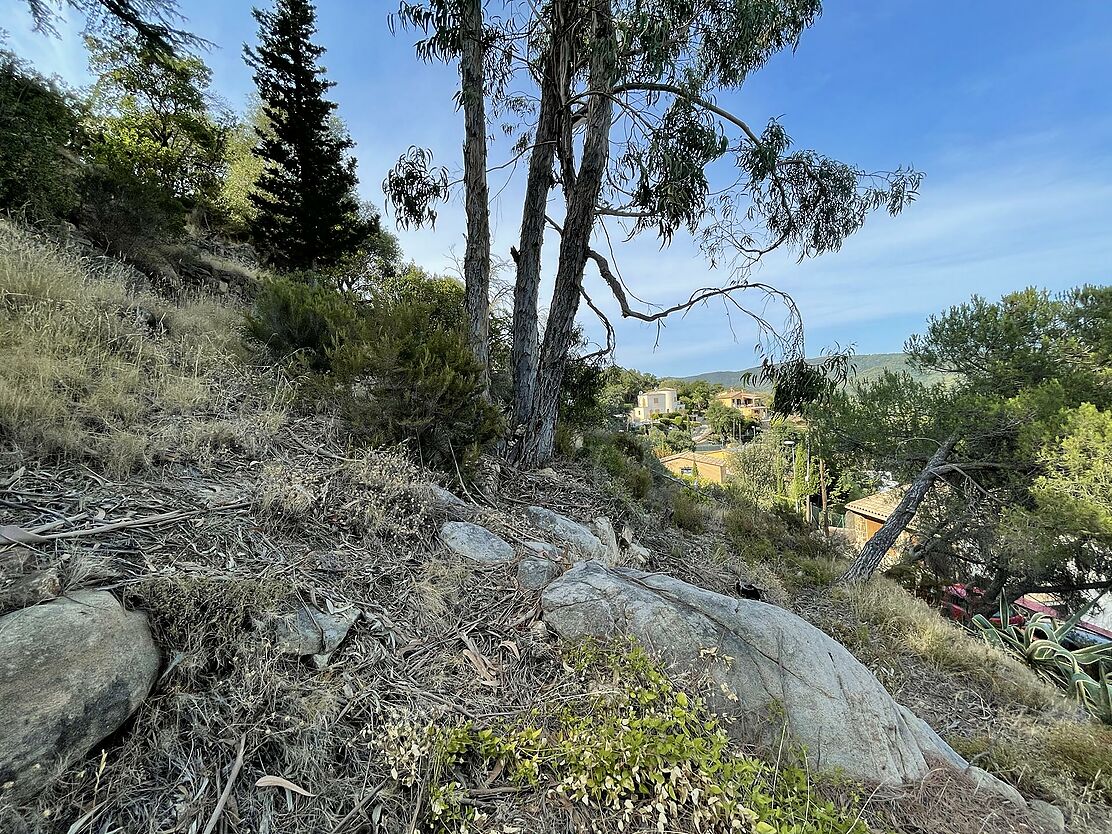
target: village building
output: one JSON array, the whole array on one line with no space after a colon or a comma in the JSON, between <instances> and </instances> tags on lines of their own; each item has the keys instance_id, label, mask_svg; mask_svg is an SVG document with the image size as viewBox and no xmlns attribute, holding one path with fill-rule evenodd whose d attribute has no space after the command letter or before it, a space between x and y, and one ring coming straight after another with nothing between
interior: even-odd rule
<instances>
[{"instance_id":1,"label":"village building","mask_svg":"<svg viewBox=\"0 0 1112 834\"><path fill-rule=\"evenodd\" d=\"M859 547L865 544L888 520L904 496L905 488L897 487L869 495L846 504L844 528L852 543ZM915 531L909 526L898 537L894 546L882 563L882 567L889 567L896 560L897 554L912 543Z\"/></svg>"},{"instance_id":2,"label":"village building","mask_svg":"<svg viewBox=\"0 0 1112 834\"><path fill-rule=\"evenodd\" d=\"M669 471L678 476L694 479L698 483L707 483L722 484L726 481L727 473L727 463L724 456L704 452L686 451L661 458L661 462Z\"/></svg>"},{"instance_id":3,"label":"village building","mask_svg":"<svg viewBox=\"0 0 1112 834\"><path fill-rule=\"evenodd\" d=\"M644 423L649 422L659 416L683 412L685 408L684 404L679 401L677 389L663 388L651 391L643 392L638 395L637 407L630 412L630 420L634 423Z\"/></svg>"},{"instance_id":4,"label":"village building","mask_svg":"<svg viewBox=\"0 0 1112 834\"><path fill-rule=\"evenodd\" d=\"M768 418L768 408L765 395L756 392L744 390L723 391L715 396L715 400L728 407L751 413L755 418L763 422Z\"/></svg>"}]
</instances>

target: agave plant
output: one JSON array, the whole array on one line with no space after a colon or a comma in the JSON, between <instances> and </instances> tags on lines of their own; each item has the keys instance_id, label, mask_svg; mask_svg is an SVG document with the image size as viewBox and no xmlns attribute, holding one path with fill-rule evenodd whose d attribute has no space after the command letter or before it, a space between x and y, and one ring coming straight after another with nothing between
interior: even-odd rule
<instances>
[{"instance_id":1,"label":"agave plant","mask_svg":"<svg viewBox=\"0 0 1112 834\"><path fill-rule=\"evenodd\" d=\"M1112 644L1097 644L1071 650L1063 645L1063 640L1078 624L1091 605L1083 607L1071 617L1059 623L1040 613L1033 614L1021 626L1011 624L1012 612L1008 601L1000 599L1000 625L996 625L982 615L974 615L972 622L987 642L1019 658L1032 667L1039 675L1068 692L1092 715L1107 724L1112 724L1112 677L1108 674L1112 661Z\"/></svg>"}]
</instances>

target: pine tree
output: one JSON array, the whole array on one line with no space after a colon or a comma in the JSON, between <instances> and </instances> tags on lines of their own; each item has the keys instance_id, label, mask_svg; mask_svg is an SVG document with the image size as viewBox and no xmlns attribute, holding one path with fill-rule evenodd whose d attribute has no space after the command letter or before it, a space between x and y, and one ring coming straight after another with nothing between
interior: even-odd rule
<instances>
[{"instance_id":1,"label":"pine tree","mask_svg":"<svg viewBox=\"0 0 1112 834\"><path fill-rule=\"evenodd\" d=\"M252 10L259 25L259 46L245 48L246 61L254 71L254 78L270 130L257 130L258 140L254 152L266 166L250 199L258 211L249 228L259 250L277 267L292 271L330 266L358 246L369 231L359 217L354 158L347 154L353 143L334 118L335 104L324 97L334 83L325 78L325 69L317 63L325 48L311 42L316 29L316 11L310 0L277 0L274 11Z\"/></svg>"}]
</instances>

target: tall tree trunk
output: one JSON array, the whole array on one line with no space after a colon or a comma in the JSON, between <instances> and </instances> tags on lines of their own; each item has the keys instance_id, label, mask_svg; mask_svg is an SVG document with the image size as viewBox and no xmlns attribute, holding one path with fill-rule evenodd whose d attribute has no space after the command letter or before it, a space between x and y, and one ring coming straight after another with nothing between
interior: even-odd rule
<instances>
[{"instance_id":1,"label":"tall tree trunk","mask_svg":"<svg viewBox=\"0 0 1112 834\"><path fill-rule=\"evenodd\" d=\"M819 457L819 473L821 492L821 502L822 522L824 535L829 536L829 515L828 496L825 465L824 459Z\"/></svg>"},{"instance_id":2,"label":"tall tree trunk","mask_svg":"<svg viewBox=\"0 0 1112 834\"><path fill-rule=\"evenodd\" d=\"M511 357L513 388L513 426L527 426L531 416L538 364L539 346L538 309L542 251L546 221L547 199L553 184L553 165L563 93L567 83L567 65L569 57L564 32L563 2L557 0L552 6L551 39L542 77L540 107L534 145L530 157L516 267Z\"/></svg>"},{"instance_id":3,"label":"tall tree trunk","mask_svg":"<svg viewBox=\"0 0 1112 834\"><path fill-rule=\"evenodd\" d=\"M595 222L602 181L607 166L613 105L609 95L593 95L589 100L581 163L573 186L563 185L570 191L561 242L553 297L539 359L532 410L523 435L513 448L512 460L525 467L534 467L546 462L553 454L560 391L571 343L589 245ZM608 91L614 84L616 43L610 0L600 0L593 11L592 54L590 60L589 87L595 91Z\"/></svg>"},{"instance_id":4,"label":"tall tree trunk","mask_svg":"<svg viewBox=\"0 0 1112 834\"><path fill-rule=\"evenodd\" d=\"M945 440L913 481L904 496L883 526L866 542L858 556L840 578L839 582L855 582L867 580L875 573L885 556L911 521L930 488L938 476L936 470L947 461L959 438L955 433Z\"/></svg>"},{"instance_id":5,"label":"tall tree trunk","mask_svg":"<svg viewBox=\"0 0 1112 834\"><path fill-rule=\"evenodd\" d=\"M483 26L483 0L465 0L461 22L461 98L465 121L464 159L465 201L467 234L464 262L465 298L469 344L482 369L482 385L484 396L489 394L490 371L489 366L489 294L491 247L489 216L489 192L487 176L487 150Z\"/></svg>"}]
</instances>

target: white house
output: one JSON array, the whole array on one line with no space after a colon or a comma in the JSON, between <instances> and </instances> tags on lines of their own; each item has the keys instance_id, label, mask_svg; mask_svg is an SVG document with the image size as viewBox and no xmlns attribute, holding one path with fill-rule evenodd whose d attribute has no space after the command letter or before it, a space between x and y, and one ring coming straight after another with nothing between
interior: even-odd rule
<instances>
[{"instance_id":1,"label":"white house","mask_svg":"<svg viewBox=\"0 0 1112 834\"><path fill-rule=\"evenodd\" d=\"M679 401L677 389L664 388L651 391L643 392L638 395L637 407L630 412L631 422L638 423L648 422L658 416L680 412L684 411L684 405Z\"/></svg>"}]
</instances>

